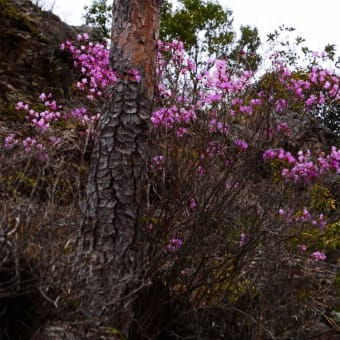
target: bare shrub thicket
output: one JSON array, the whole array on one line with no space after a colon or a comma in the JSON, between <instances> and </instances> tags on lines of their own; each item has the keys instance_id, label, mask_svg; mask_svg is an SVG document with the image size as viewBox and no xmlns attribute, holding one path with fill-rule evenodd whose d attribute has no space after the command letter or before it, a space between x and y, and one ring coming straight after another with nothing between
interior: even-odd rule
<instances>
[{"instance_id":1,"label":"bare shrub thicket","mask_svg":"<svg viewBox=\"0 0 340 340\"><path fill-rule=\"evenodd\" d=\"M69 255L73 250L75 237L81 213L81 204L83 188L87 170L83 159L85 142L78 138L76 133L66 133L62 142L57 148L48 150L48 160L41 158L41 152L26 152L21 148L1 149L1 158L0 174L1 182L1 208L0 255L1 259L0 272L1 279L0 288L1 312L2 313L0 338L11 339L27 339L48 319L59 313L57 308L64 303L63 298L68 295L70 283L70 267ZM27 126L18 124L19 130L12 129L19 136L24 136L31 133Z\"/></svg>"},{"instance_id":2,"label":"bare shrub thicket","mask_svg":"<svg viewBox=\"0 0 340 340\"><path fill-rule=\"evenodd\" d=\"M198 70L187 68L184 54L180 60L177 49L174 57L166 51L162 66L163 85L158 107L170 109L153 115L154 128L150 137L150 179L144 218L145 227L150 238L150 247L145 267L153 281L161 280L173 306L166 305L166 311L170 309L175 320L167 329L182 338L217 339L276 339L313 337L334 332L332 328L321 329L306 326L327 318L326 296L332 295L334 275L324 263L316 262L310 257L314 246L329 251L331 242L338 249L337 237L308 244L308 253L304 248L304 242L308 243L310 232L317 238L325 232L302 217L307 211L317 217L322 211L329 219L329 223L339 220L339 210L336 206L325 208L337 192L333 190L339 183L339 177L335 173L310 181L287 181L281 174L285 162L278 161L264 162L263 150L284 148L294 154L309 147L315 153L321 144L294 140L293 123L288 120L294 109L303 124L311 119L292 91L286 90L275 73L255 86L251 83L240 88L238 93L217 90L217 99L199 103L199 98L216 90L209 82L209 73L197 80ZM252 114L242 114L241 106L249 103L260 92L262 103L253 107ZM152 306L149 311L143 308L139 327L142 332L156 310ZM284 97L290 104L280 113L271 96L277 99ZM334 192L327 198L315 198L315 186ZM282 121L291 127L290 132L273 134ZM193 106L197 115L195 119L187 118ZM239 106L233 104L237 97L244 99ZM226 83L238 75L228 73L229 78ZM314 205L317 199L324 209ZM322 147L329 150L330 144L325 143ZM290 218L282 215L290 210ZM212 67L209 72L214 72L219 73Z\"/></svg>"},{"instance_id":3,"label":"bare shrub thicket","mask_svg":"<svg viewBox=\"0 0 340 340\"><path fill-rule=\"evenodd\" d=\"M339 176L331 172L311 183L287 181L280 175L284 164L278 161L264 162L263 152L269 148L276 149L283 147L295 155L298 151L294 143L294 136L282 133L272 134L278 123L278 114L269 100L269 96L281 96L283 91L272 92L277 85L275 77L263 83L245 82L235 95L226 93L220 98L197 104L200 93L212 91L208 83L194 84L192 80L197 74L193 68L183 77L183 60L174 64L170 51L165 52L162 80L169 92L163 89L155 101L155 109L177 107L178 113L190 112L193 104L196 118L167 125L156 124L150 132L149 144L148 181L145 185L144 212L141 221L147 242L141 244L146 255L143 267L146 286L135 300L136 316L130 339L165 339L165 337L184 339L302 339L336 332L326 301L332 290L332 273L328 274L327 264L315 262L300 246L311 239L310 232L319 228L300 218L307 207L317 217L321 210L316 205L312 188L317 184L322 188L331 190L339 185ZM28 303L35 313L44 306L45 318L56 318L87 317L82 307L73 261L82 210L82 202L92 138L86 139L76 125L66 126L61 124L54 127L64 137L58 147L48 149L48 158L40 160L40 153L28 153L18 146L2 149L0 171L1 186L0 275L6 278L1 280L0 299L10 305L6 299L20 295L41 303ZM234 108L233 99L242 98L246 104L260 91L262 103L254 105L252 114L229 114ZM339 219L339 208L322 204L331 223ZM19 315L26 328L34 329L34 321ZM286 92L288 102L298 109L296 98ZM30 132L26 127L15 132L23 135ZM326 251L326 244L316 242L316 246ZM291 114L291 106L280 117ZM279 211L291 212L289 218ZM6 323L8 332L12 332L12 326Z\"/></svg>"}]
</instances>

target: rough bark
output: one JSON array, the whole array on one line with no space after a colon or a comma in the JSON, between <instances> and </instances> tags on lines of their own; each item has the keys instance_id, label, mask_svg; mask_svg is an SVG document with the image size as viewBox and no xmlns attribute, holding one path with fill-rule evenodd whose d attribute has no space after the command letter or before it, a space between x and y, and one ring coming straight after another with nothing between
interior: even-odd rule
<instances>
[{"instance_id":1,"label":"rough bark","mask_svg":"<svg viewBox=\"0 0 340 340\"><path fill-rule=\"evenodd\" d=\"M133 318L132 302L135 294L143 285L142 265L143 261L143 249L148 246L142 242L140 220L141 211L143 204L143 185L147 153L146 145L155 81L156 41L158 34L161 0L115 0L113 6L113 23L111 43L111 65L119 74L119 81L112 87L111 96L97 128L88 182L86 202L78 252L78 260L80 271L80 278L84 284L81 302L84 312L94 317L99 317L127 333ZM140 83L132 80L128 72L137 68L141 76Z\"/></svg>"}]
</instances>

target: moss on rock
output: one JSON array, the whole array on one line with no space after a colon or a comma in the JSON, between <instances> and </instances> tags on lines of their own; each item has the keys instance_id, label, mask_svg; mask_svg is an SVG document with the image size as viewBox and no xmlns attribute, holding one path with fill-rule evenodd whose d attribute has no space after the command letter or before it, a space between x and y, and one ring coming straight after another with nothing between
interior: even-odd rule
<instances>
[{"instance_id":1,"label":"moss on rock","mask_svg":"<svg viewBox=\"0 0 340 340\"><path fill-rule=\"evenodd\" d=\"M36 31L33 26L33 25L28 17L19 11L16 7L9 4L8 0L0 0L0 18L9 19L13 24L16 28L23 29L32 33L36 33Z\"/></svg>"}]
</instances>

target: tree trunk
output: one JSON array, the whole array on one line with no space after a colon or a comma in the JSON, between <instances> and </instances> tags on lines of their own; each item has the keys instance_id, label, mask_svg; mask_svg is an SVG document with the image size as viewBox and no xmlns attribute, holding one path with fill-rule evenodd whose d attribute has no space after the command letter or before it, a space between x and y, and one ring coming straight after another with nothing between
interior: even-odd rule
<instances>
[{"instance_id":1,"label":"tree trunk","mask_svg":"<svg viewBox=\"0 0 340 340\"><path fill-rule=\"evenodd\" d=\"M91 317L97 317L127 333L133 318L132 303L137 291L143 286L142 263L144 262L143 255L147 246L143 241L140 220L143 203L143 184L145 176L147 152L146 145L155 84L156 41L159 27L161 0L115 0L113 6L113 20L110 61L113 68L119 75L119 79L112 89L111 95L97 128L87 187L87 198L81 230L78 259L80 275L83 285L81 293L82 297L81 301L84 312ZM131 70L138 70L142 78L137 83L131 75Z\"/></svg>"}]
</instances>

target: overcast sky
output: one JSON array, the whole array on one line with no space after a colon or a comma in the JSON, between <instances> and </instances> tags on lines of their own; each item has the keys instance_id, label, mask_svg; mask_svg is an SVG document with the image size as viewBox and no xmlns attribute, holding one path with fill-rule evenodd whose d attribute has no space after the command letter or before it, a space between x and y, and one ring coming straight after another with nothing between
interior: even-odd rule
<instances>
[{"instance_id":1,"label":"overcast sky","mask_svg":"<svg viewBox=\"0 0 340 340\"><path fill-rule=\"evenodd\" d=\"M218 0L222 5L226 6L232 10L234 15L234 28L236 29L241 25L249 24L258 28L262 39L265 39L266 35L282 24L296 28L298 34L305 38L307 46L314 50L321 51L327 43L335 43L340 50L340 21L339 17L340 9L340 0L233 0ZM54 12L60 16L65 21L70 24L79 25L83 23L82 18L84 11L84 6L91 4L92 0L42 0L46 3L54 3Z\"/></svg>"}]
</instances>

